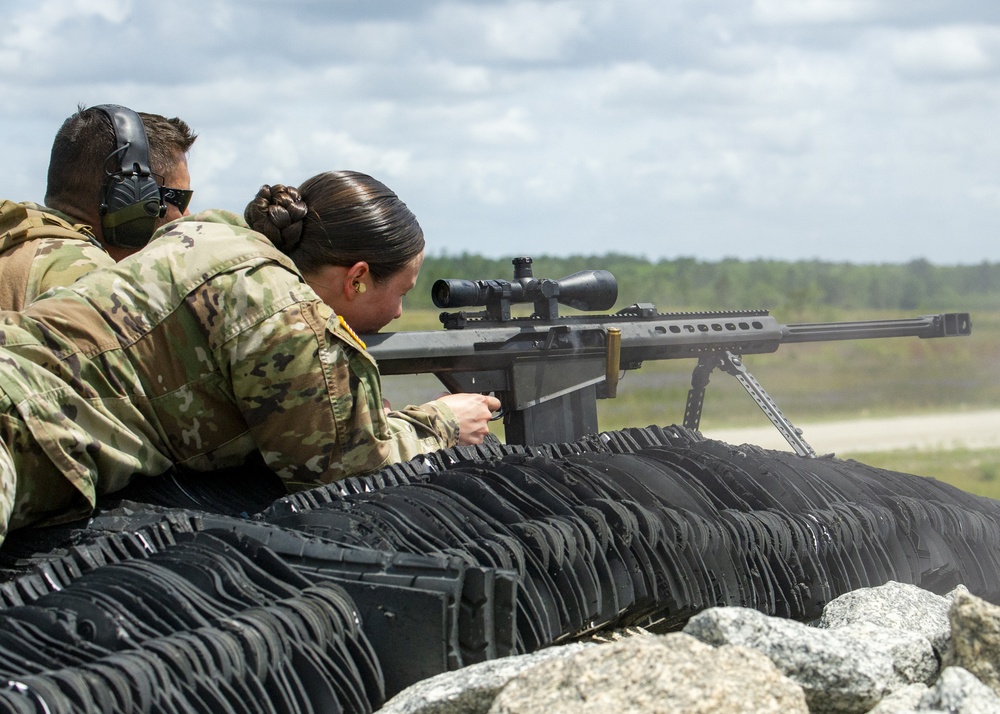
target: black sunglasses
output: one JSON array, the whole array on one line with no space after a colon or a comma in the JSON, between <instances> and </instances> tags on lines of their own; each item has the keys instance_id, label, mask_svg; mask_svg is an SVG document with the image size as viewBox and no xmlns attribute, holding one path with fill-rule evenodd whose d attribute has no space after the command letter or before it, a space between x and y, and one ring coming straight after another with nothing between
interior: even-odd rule
<instances>
[{"instance_id":1,"label":"black sunglasses","mask_svg":"<svg viewBox=\"0 0 1000 714\"><path fill-rule=\"evenodd\" d=\"M160 196L162 201L174 205L183 214L187 208L193 195L193 190L187 189L180 189L165 187L160 187Z\"/></svg>"}]
</instances>

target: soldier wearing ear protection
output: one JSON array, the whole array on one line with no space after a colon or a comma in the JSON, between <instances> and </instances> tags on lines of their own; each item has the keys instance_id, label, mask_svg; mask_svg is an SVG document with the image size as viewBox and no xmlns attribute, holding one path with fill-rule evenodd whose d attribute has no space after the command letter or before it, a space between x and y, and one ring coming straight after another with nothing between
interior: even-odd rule
<instances>
[{"instance_id":1,"label":"soldier wearing ear protection","mask_svg":"<svg viewBox=\"0 0 1000 714\"><path fill-rule=\"evenodd\" d=\"M48 172L48 185L44 206L30 202L0 201L0 310L20 310L52 286L68 285L81 275L100 267L109 267L146 244L158 226L185 215L192 194L186 156L196 138L185 121L153 114L137 113L125 107L109 104L80 109L65 121L54 139Z\"/></svg>"}]
</instances>

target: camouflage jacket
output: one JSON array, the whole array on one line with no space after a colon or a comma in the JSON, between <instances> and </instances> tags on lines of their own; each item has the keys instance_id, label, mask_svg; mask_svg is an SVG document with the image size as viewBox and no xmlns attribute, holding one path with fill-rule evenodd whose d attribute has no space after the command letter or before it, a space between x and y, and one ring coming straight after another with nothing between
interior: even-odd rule
<instances>
[{"instance_id":1,"label":"camouflage jacket","mask_svg":"<svg viewBox=\"0 0 1000 714\"><path fill-rule=\"evenodd\" d=\"M19 310L51 287L71 284L78 277L97 268L113 266L115 261L101 248L89 226L73 223L69 217L51 209L29 202L21 203L0 199L0 310Z\"/></svg>"},{"instance_id":2,"label":"camouflage jacket","mask_svg":"<svg viewBox=\"0 0 1000 714\"><path fill-rule=\"evenodd\" d=\"M291 491L365 472L458 442L458 422L442 401L385 414L377 365L354 334L304 282L291 260L232 213L210 211L169 224L142 250L110 268L91 272L68 287L57 288L19 313L0 313L0 434L17 468L17 504L12 520L17 524L29 522L44 512L45 492L32 486L36 477L42 483L48 462L92 505L97 495L122 488L134 474L158 474L177 463L202 471L235 465L257 449Z\"/></svg>"}]
</instances>

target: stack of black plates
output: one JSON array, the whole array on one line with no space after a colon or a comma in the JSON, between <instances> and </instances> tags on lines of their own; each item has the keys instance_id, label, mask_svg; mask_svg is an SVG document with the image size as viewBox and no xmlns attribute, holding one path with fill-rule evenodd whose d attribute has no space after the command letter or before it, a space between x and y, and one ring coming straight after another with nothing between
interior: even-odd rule
<instances>
[{"instance_id":1,"label":"stack of black plates","mask_svg":"<svg viewBox=\"0 0 1000 714\"><path fill-rule=\"evenodd\" d=\"M332 582L309 583L276 557L263 556L261 544L220 531L192 534L167 547L113 562L117 550L106 537L99 546L84 546L37 575L50 589L0 611L0 673L9 682L0 699L11 711L82 712L235 712L374 711L385 699L381 667L361 627L361 619L348 593ZM29 588L24 583L6 588L7 601L23 599ZM105 561L100 567L88 568L93 561Z\"/></svg>"},{"instance_id":2,"label":"stack of black plates","mask_svg":"<svg viewBox=\"0 0 1000 714\"><path fill-rule=\"evenodd\" d=\"M826 457L809 459L750 446L731 446L676 427L651 427L604 434L570 445L497 449L498 456L484 459L461 450L442 451L364 478L352 479L280 499L259 515L266 521L346 545L417 554L463 554L478 566L515 570L519 577L517 651L528 651L602 626L636 624L666 628L679 627L694 613L714 605L740 605L805 621L817 617L825 603L846 591L896 580L942 593L961 583L988 600L1000 601L1000 504L928 479Z\"/></svg>"},{"instance_id":3,"label":"stack of black plates","mask_svg":"<svg viewBox=\"0 0 1000 714\"><path fill-rule=\"evenodd\" d=\"M369 711L409 684L450 669L577 638L598 628L639 624L664 630L679 628L694 613L715 605L740 605L775 615L811 621L829 600L851 590L895 580L943 593L962 583L978 596L1000 603L1000 503L968 494L935 481L826 457L810 459L754 447L723 444L679 427L646 427L594 435L568 445L508 446L497 443L443 450L370 474L288 496L260 463L213 475L177 472L164 479L144 481L106 501L86 524L13 533L0 551L0 564L11 576L0 585L1 665L9 684L0 699L11 711Z\"/></svg>"}]
</instances>

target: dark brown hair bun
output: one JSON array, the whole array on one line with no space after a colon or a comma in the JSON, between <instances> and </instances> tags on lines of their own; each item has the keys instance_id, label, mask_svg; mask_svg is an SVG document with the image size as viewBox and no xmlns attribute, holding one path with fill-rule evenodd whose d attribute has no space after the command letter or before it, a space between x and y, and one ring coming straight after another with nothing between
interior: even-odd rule
<instances>
[{"instance_id":1,"label":"dark brown hair bun","mask_svg":"<svg viewBox=\"0 0 1000 714\"><path fill-rule=\"evenodd\" d=\"M250 228L266 236L278 249L287 254L293 251L301 240L303 229L302 219L307 215L308 208L296 188L277 184L272 186L262 185L256 196L246 207L244 217Z\"/></svg>"}]
</instances>

